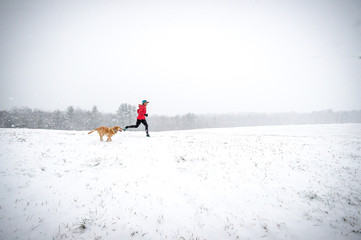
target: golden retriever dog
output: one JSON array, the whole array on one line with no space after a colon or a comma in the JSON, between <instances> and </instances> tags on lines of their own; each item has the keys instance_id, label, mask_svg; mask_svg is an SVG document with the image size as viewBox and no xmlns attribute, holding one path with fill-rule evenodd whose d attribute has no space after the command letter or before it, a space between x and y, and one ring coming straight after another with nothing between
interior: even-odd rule
<instances>
[{"instance_id":1,"label":"golden retriever dog","mask_svg":"<svg viewBox=\"0 0 361 240\"><path fill-rule=\"evenodd\" d=\"M94 133L92 132L97 131L100 137L100 140L103 141L103 136L105 135L109 138L105 141L108 142L112 141L111 137L117 133L119 131L123 131L123 129L121 127L117 126L111 128L105 127L101 126L103 127L99 127L93 130L88 133L89 134Z\"/></svg>"}]
</instances>

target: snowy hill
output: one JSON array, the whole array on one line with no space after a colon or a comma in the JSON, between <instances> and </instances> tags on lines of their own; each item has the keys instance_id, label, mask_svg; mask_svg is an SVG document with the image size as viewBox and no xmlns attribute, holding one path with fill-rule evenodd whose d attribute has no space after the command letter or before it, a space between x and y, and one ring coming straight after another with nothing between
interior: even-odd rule
<instances>
[{"instance_id":1,"label":"snowy hill","mask_svg":"<svg viewBox=\"0 0 361 240\"><path fill-rule=\"evenodd\" d=\"M343 124L339 125L317 125L256 127L165 132L151 132L152 138L146 138L143 132L127 132L115 134L111 143L100 142L97 133L88 136L87 132L19 129L0 129L0 239L201 239L361 239L361 124Z\"/></svg>"}]
</instances>

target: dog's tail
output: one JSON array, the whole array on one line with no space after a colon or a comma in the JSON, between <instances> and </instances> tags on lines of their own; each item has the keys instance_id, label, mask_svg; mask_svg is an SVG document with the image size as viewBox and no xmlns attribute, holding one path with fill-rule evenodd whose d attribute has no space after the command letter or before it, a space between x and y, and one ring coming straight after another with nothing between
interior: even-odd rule
<instances>
[{"instance_id":1,"label":"dog's tail","mask_svg":"<svg viewBox=\"0 0 361 240\"><path fill-rule=\"evenodd\" d=\"M95 129L91 131L87 134L90 134L97 130L98 129Z\"/></svg>"}]
</instances>

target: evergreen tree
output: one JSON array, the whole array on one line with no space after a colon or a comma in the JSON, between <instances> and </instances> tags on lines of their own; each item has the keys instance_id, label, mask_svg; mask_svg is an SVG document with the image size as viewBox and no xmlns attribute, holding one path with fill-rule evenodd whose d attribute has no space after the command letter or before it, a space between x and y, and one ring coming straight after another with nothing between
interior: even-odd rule
<instances>
[{"instance_id":1,"label":"evergreen tree","mask_svg":"<svg viewBox=\"0 0 361 240\"><path fill-rule=\"evenodd\" d=\"M65 123L66 129L70 130L74 130L74 111L75 111L73 106L69 106L67 109L66 115L65 118L66 125Z\"/></svg>"},{"instance_id":2,"label":"evergreen tree","mask_svg":"<svg viewBox=\"0 0 361 240\"><path fill-rule=\"evenodd\" d=\"M65 120L65 116L64 115L61 111L57 110L54 113L53 111L52 117L53 125L53 129L57 129L61 130L65 129L64 124Z\"/></svg>"},{"instance_id":3,"label":"evergreen tree","mask_svg":"<svg viewBox=\"0 0 361 240\"><path fill-rule=\"evenodd\" d=\"M102 118L101 114L98 110L97 106L93 106L93 107L90 114L90 129L93 129L99 127L101 125L105 125L101 123Z\"/></svg>"},{"instance_id":4,"label":"evergreen tree","mask_svg":"<svg viewBox=\"0 0 361 240\"><path fill-rule=\"evenodd\" d=\"M119 107L117 111L116 116L117 117L120 124L123 125L128 125L134 122L137 116L136 107L132 105L124 103L122 103Z\"/></svg>"},{"instance_id":5,"label":"evergreen tree","mask_svg":"<svg viewBox=\"0 0 361 240\"><path fill-rule=\"evenodd\" d=\"M189 129L194 129L196 126L196 115L192 113L187 113L189 114L184 115L182 120L183 124L182 124L184 128Z\"/></svg>"}]
</instances>

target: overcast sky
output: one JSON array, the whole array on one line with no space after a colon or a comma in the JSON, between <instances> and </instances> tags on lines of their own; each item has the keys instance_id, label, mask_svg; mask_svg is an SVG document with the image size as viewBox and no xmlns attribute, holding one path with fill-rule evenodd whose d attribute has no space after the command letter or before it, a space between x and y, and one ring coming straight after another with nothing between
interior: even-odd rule
<instances>
[{"instance_id":1,"label":"overcast sky","mask_svg":"<svg viewBox=\"0 0 361 240\"><path fill-rule=\"evenodd\" d=\"M46 110L65 110L68 105L90 110L95 104L101 112L115 112L121 103L139 104L144 98L150 101L148 113L171 115L189 113L270 112L281 112L290 111L305 112L324 109L345 110L361 109L361 0L246 0L186 1L182 0L152 1L84 1L36 1L0 0L0 110L24 106Z\"/></svg>"}]
</instances>

